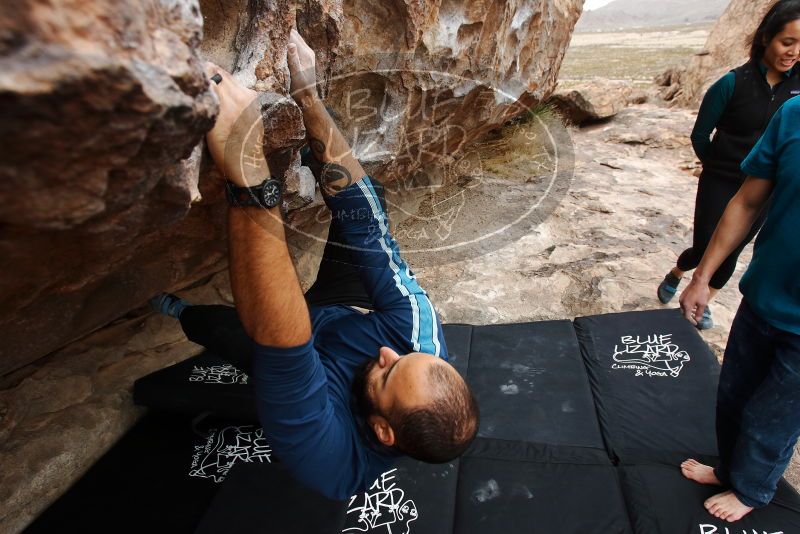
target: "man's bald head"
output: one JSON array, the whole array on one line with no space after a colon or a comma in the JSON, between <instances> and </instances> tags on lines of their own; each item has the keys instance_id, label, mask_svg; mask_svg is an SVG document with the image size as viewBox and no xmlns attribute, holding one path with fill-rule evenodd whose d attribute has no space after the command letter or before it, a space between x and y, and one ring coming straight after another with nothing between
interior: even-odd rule
<instances>
[{"instance_id":1,"label":"man's bald head","mask_svg":"<svg viewBox=\"0 0 800 534\"><path fill-rule=\"evenodd\" d=\"M427 354L413 353L402 357L390 349L382 348L378 359L368 364L356 387L364 389L355 393L361 398L362 412L380 442L388 446L393 446L412 457L431 463L443 463L458 457L465 451L476 435L479 421L479 412L476 401L465 381L452 366L443 360Z\"/></svg>"}]
</instances>

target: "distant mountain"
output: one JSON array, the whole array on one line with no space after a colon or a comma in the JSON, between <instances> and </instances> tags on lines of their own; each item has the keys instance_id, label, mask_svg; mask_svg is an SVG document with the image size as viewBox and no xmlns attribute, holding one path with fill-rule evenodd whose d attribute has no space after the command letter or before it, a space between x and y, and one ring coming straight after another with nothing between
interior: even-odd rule
<instances>
[{"instance_id":1,"label":"distant mountain","mask_svg":"<svg viewBox=\"0 0 800 534\"><path fill-rule=\"evenodd\" d=\"M689 23L712 22L717 20L728 5L730 0L616 0L599 9L585 12L579 20L576 27L576 32L586 32L604 30L625 29L639 27L655 27L675 25Z\"/></svg>"}]
</instances>

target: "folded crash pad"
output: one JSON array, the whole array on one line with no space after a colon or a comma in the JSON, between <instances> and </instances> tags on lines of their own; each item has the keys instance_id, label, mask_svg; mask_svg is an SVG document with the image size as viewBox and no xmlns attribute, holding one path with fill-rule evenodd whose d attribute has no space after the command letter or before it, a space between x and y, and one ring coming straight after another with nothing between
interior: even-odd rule
<instances>
[{"instance_id":1,"label":"folded crash pad","mask_svg":"<svg viewBox=\"0 0 800 534\"><path fill-rule=\"evenodd\" d=\"M716 391L720 367L716 358L691 324L682 317L678 310L640 311L579 318L574 323L584 361L588 370L603 435L613 457L624 463L651 460L680 462L687 454L703 457L716 455L715 420Z\"/></svg>"},{"instance_id":2,"label":"folded crash pad","mask_svg":"<svg viewBox=\"0 0 800 534\"><path fill-rule=\"evenodd\" d=\"M693 328L672 310L580 318L573 325L567 321L488 326L448 325L444 328L452 363L470 383L482 409L479 437L462 459L435 466L405 458L375 481L367 491L344 502L331 501L294 482L273 457L266 439L253 418L252 395L245 377L208 352L137 382L137 400L152 410L79 481L32 525L30 531L137 532L154 529L172 532L257 532L266 534L336 532L387 534L502 533L737 534L741 532L800 532L799 496L784 483L774 503L743 521L743 527L722 525L703 511L701 502L716 490L683 480L676 466L688 454L704 459L714 456L714 399L719 364ZM228 418L197 416L209 413L227 413Z\"/></svg>"},{"instance_id":3,"label":"folded crash pad","mask_svg":"<svg viewBox=\"0 0 800 534\"><path fill-rule=\"evenodd\" d=\"M733 524L716 518L707 513L703 505L705 500L721 491L718 487L697 484L684 478L678 467L661 465L640 465L636 466L624 466L620 469L623 488L630 512L636 534L779 534L800 533L800 497L785 481L781 481L776 497L769 506L756 510L741 520Z\"/></svg>"},{"instance_id":4,"label":"folded crash pad","mask_svg":"<svg viewBox=\"0 0 800 534\"><path fill-rule=\"evenodd\" d=\"M588 378L581 356L576 336L570 321L548 321L535 323L483 326L473 328L467 379L480 406L482 417L479 433L480 437L570 446L604 448Z\"/></svg>"},{"instance_id":5,"label":"folded crash pad","mask_svg":"<svg viewBox=\"0 0 800 534\"><path fill-rule=\"evenodd\" d=\"M114 532L191 532L204 513L231 467L238 463L271 461L271 452L258 426L204 420L196 423L188 418L149 413L141 420L89 469L87 473L31 524L26 532L83 532L87 533Z\"/></svg>"},{"instance_id":6,"label":"folded crash pad","mask_svg":"<svg viewBox=\"0 0 800 534\"><path fill-rule=\"evenodd\" d=\"M316 533L321 534L340 534L343 525L347 503L328 499L294 481L279 462L269 463L238 463L231 468L214 499L196 530L196 534L251 534L255 532L268 532L272 534Z\"/></svg>"},{"instance_id":7,"label":"folded crash pad","mask_svg":"<svg viewBox=\"0 0 800 534\"><path fill-rule=\"evenodd\" d=\"M461 459L454 531L461 534L510 533L553 534L603 533L626 534L632 532L617 472L603 450L558 446L547 446L497 440L479 439L470 452Z\"/></svg>"}]
</instances>

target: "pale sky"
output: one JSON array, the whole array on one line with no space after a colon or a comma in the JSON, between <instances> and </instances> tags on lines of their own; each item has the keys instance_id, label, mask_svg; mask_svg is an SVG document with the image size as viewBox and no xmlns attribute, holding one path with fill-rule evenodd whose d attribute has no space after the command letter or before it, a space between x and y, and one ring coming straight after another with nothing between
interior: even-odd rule
<instances>
[{"instance_id":1,"label":"pale sky","mask_svg":"<svg viewBox=\"0 0 800 534\"><path fill-rule=\"evenodd\" d=\"M584 9L588 11L599 8L609 3L614 0L586 0L584 5Z\"/></svg>"}]
</instances>

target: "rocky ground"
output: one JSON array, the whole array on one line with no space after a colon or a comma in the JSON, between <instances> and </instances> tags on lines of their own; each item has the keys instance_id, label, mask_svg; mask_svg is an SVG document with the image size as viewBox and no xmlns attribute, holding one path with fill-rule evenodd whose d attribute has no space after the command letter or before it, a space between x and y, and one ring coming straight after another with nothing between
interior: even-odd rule
<instances>
[{"instance_id":1,"label":"rocky ground","mask_svg":"<svg viewBox=\"0 0 800 534\"><path fill-rule=\"evenodd\" d=\"M543 168L529 145L518 139L530 132L524 127L514 128L477 148L482 170L503 179L517 192L511 199L518 202L524 184L530 184L536 196L549 191L557 201L532 231L496 250L453 261L459 254L417 252L412 256L415 271L437 305L444 321L481 324L572 318L580 315L659 308L654 288L690 240L696 181L694 159L687 136L695 117L692 112L643 105L626 109L611 122L571 131L576 162L572 178L561 174L559 187L547 190L537 184ZM17 532L123 433L140 412L132 407L130 392L133 379L197 353L198 347L186 341L175 321L140 310L0 382L0 502L0 532ZM490 221L508 215L503 191L487 187L488 181L470 190L461 211L455 235L478 235ZM720 356L739 297L734 282L720 294L713 308L718 327L703 334ZM225 272L182 294L196 303L232 302ZM402 245L419 232L421 219L410 218L396 230ZM796 461L786 477L800 489L800 465ZM742 259L743 266L751 254L749 247Z\"/></svg>"},{"instance_id":2,"label":"rocky ground","mask_svg":"<svg viewBox=\"0 0 800 534\"><path fill-rule=\"evenodd\" d=\"M461 262L433 265L423 257L415 258L414 267L447 322L498 323L573 317L588 314L657 308L656 286L690 242L697 180L694 174L696 164L688 136L694 120L694 112L643 105L628 108L609 122L571 131L575 150L575 170L568 192L553 213L528 235L492 253ZM724 347L729 326L740 297L734 282L720 294L712 310L718 327L702 334L717 349ZM512 152L502 159L492 154L494 172L524 172L529 154ZM499 216L507 207L484 199L483 209L495 210ZM752 251L748 247L740 263L737 280ZM401 236L409 233L402 228L416 221L401 224ZM531 175L541 171L531 168Z\"/></svg>"},{"instance_id":3,"label":"rocky ground","mask_svg":"<svg viewBox=\"0 0 800 534\"><path fill-rule=\"evenodd\" d=\"M569 190L553 213L532 232L498 250L466 261L432 265L422 257L414 259L415 271L436 304L445 322L485 324L572 318L589 314L661 308L655 294L658 283L674 264L680 252L690 244L696 188L696 161L688 139L696 114L688 110L670 110L651 105L629 107L610 122L574 131L575 171ZM750 245L742 256L733 280L721 291L712 307L716 327L702 334L720 358L740 299L737 284L753 252ZM496 152L490 155L494 172L523 173L531 155L512 151L500 157ZM786 478L800 490L800 446ZM492 210L499 218L505 209L504 204L483 199L480 210ZM529 167L532 175L540 170Z\"/></svg>"}]
</instances>

